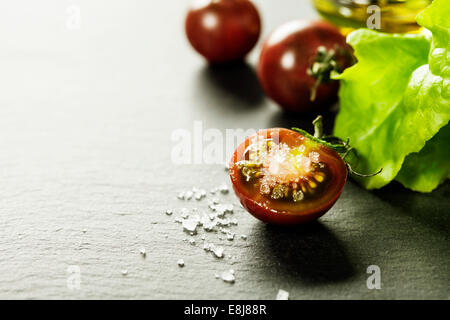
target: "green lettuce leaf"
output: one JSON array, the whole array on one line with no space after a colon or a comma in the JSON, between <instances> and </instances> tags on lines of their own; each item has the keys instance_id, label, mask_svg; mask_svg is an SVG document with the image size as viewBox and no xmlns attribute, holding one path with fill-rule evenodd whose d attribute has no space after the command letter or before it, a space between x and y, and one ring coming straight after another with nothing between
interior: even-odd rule
<instances>
[{"instance_id":1,"label":"green lettuce leaf","mask_svg":"<svg viewBox=\"0 0 450 320\"><path fill-rule=\"evenodd\" d=\"M449 164L450 154L450 149L447 144L450 140L450 127L448 124L438 132L432 139L428 141L423 149L418 153L414 153L407 156L401 169L396 179L404 185L415 191L430 192L446 179L450 177L450 168Z\"/></svg>"},{"instance_id":2,"label":"green lettuce leaf","mask_svg":"<svg viewBox=\"0 0 450 320\"><path fill-rule=\"evenodd\" d=\"M380 188L396 178L407 187L419 191L427 192L433 189L448 176L450 160L442 150L448 148L448 137L445 133L430 142L431 146L423 148L450 119L449 40L450 31L447 19L450 13L450 0L435 0L432 5L423 11L418 17L418 22L427 27L432 33L433 37L430 46L430 40L423 34L406 35L386 34L364 29L355 31L348 36L348 43L354 47L358 63L337 77L341 82L340 96L341 108L335 123L335 135L344 139L350 138L350 143L357 151L358 156L350 158L351 165L362 173L376 172L379 168L383 168L382 173L376 176L359 180L367 189ZM426 164L430 165L429 170L422 170Z\"/></svg>"}]
</instances>

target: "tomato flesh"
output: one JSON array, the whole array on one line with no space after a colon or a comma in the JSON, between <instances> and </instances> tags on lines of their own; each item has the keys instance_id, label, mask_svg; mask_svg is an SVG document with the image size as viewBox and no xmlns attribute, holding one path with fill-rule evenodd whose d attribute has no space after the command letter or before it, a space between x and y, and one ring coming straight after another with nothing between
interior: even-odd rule
<instances>
[{"instance_id":1,"label":"tomato flesh","mask_svg":"<svg viewBox=\"0 0 450 320\"><path fill-rule=\"evenodd\" d=\"M341 157L333 150L294 131L280 128L261 130L261 131L245 140L236 150L230 164L230 176L234 190L246 210L262 221L274 224L297 224L317 219L329 210L337 200L341 193L345 184L347 176L347 168Z\"/></svg>"},{"instance_id":2,"label":"tomato flesh","mask_svg":"<svg viewBox=\"0 0 450 320\"><path fill-rule=\"evenodd\" d=\"M253 3L248 0L208 0L198 1L193 2L192 6L188 12L185 23L185 28L188 39L194 49L206 58L210 63L219 63L242 59L254 46L259 38L261 27L261 23L259 14Z\"/></svg>"}]
</instances>

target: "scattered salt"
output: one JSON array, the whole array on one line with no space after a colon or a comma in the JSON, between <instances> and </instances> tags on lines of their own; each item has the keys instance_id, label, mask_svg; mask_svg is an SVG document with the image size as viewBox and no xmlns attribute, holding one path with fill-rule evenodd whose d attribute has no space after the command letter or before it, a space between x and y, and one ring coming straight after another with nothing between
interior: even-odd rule
<instances>
[{"instance_id":1,"label":"scattered salt","mask_svg":"<svg viewBox=\"0 0 450 320\"><path fill-rule=\"evenodd\" d=\"M183 220L182 224L183 228L185 231L190 232L196 233L196 229L198 225L198 221L194 219L185 219L187 220Z\"/></svg>"},{"instance_id":2,"label":"scattered salt","mask_svg":"<svg viewBox=\"0 0 450 320\"><path fill-rule=\"evenodd\" d=\"M285 291L286 290L279 289L278 294L277 292L276 300L288 300L289 298L289 292Z\"/></svg>"},{"instance_id":3,"label":"scattered salt","mask_svg":"<svg viewBox=\"0 0 450 320\"><path fill-rule=\"evenodd\" d=\"M234 271L231 269L232 270L224 271L221 275L221 277L224 282L230 283L234 283L235 281Z\"/></svg>"},{"instance_id":4,"label":"scattered salt","mask_svg":"<svg viewBox=\"0 0 450 320\"><path fill-rule=\"evenodd\" d=\"M181 210L181 214L182 218L186 219L189 215L189 210L186 208L182 208Z\"/></svg>"},{"instance_id":5,"label":"scattered salt","mask_svg":"<svg viewBox=\"0 0 450 320\"><path fill-rule=\"evenodd\" d=\"M218 218L217 221L217 225L222 226L229 226L231 222L230 221L230 220L225 218L225 219Z\"/></svg>"},{"instance_id":6,"label":"scattered salt","mask_svg":"<svg viewBox=\"0 0 450 320\"><path fill-rule=\"evenodd\" d=\"M187 234L194 236L200 228L207 232L221 232L217 238L221 241L227 240L231 241L235 239L236 234L229 229L238 224L238 219L227 217L227 214L233 214L235 206L231 203L222 203L218 197L213 197L207 204L210 211L206 212L201 208L181 208L179 216L174 217L175 222L181 223L183 229ZM207 197L207 191L194 187L190 190L186 190L179 193L178 198L182 200L189 200L193 198L199 201ZM210 252L215 257L221 259L225 257L224 252L224 248L207 242L204 234L201 236L203 251ZM219 192L222 194L226 194L230 191L227 185L224 183L219 186L211 189L209 192L214 195ZM234 271L230 270L220 276L216 274L216 277L221 277L225 282L234 283ZM196 245L196 239L192 238L188 239L183 239L183 241L192 245ZM184 260L179 258L178 263L180 267L184 266ZM164 212L168 215L172 215L174 210L169 209ZM246 235L241 235L241 239L246 239ZM237 257L233 257L226 255L230 259L234 259ZM141 248L141 254L144 255Z\"/></svg>"},{"instance_id":7,"label":"scattered salt","mask_svg":"<svg viewBox=\"0 0 450 320\"><path fill-rule=\"evenodd\" d=\"M203 229L208 232L214 231L217 224L216 221L206 221L204 222L203 223Z\"/></svg>"},{"instance_id":8,"label":"scattered salt","mask_svg":"<svg viewBox=\"0 0 450 320\"><path fill-rule=\"evenodd\" d=\"M222 184L219 188L220 192L223 194L227 194L229 191L228 186L226 184Z\"/></svg>"},{"instance_id":9,"label":"scattered salt","mask_svg":"<svg viewBox=\"0 0 450 320\"><path fill-rule=\"evenodd\" d=\"M214 254L217 258L222 258L224 255L224 249L221 247L213 247L212 250Z\"/></svg>"},{"instance_id":10,"label":"scattered salt","mask_svg":"<svg viewBox=\"0 0 450 320\"><path fill-rule=\"evenodd\" d=\"M216 204L218 205L214 205L210 206L211 209L216 212L217 216L220 217L224 216L227 213L233 213L233 205L231 204Z\"/></svg>"},{"instance_id":11,"label":"scattered salt","mask_svg":"<svg viewBox=\"0 0 450 320\"><path fill-rule=\"evenodd\" d=\"M184 198L187 200L190 200L192 198L193 194L193 192L191 191L187 191L185 194Z\"/></svg>"},{"instance_id":12,"label":"scattered salt","mask_svg":"<svg viewBox=\"0 0 450 320\"><path fill-rule=\"evenodd\" d=\"M183 221L184 220L180 217L177 217L173 220L178 223L182 223Z\"/></svg>"},{"instance_id":13,"label":"scattered salt","mask_svg":"<svg viewBox=\"0 0 450 320\"><path fill-rule=\"evenodd\" d=\"M195 194L195 196L194 196L196 200L199 200L197 201L204 199L202 198L206 197L206 191L204 190L198 190Z\"/></svg>"}]
</instances>

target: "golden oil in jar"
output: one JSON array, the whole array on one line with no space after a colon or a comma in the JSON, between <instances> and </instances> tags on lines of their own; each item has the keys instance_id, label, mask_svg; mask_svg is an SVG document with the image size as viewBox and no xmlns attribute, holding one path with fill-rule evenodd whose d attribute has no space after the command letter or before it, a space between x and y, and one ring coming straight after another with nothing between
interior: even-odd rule
<instances>
[{"instance_id":1,"label":"golden oil in jar","mask_svg":"<svg viewBox=\"0 0 450 320\"><path fill-rule=\"evenodd\" d=\"M312 0L314 5L320 14L327 20L340 27L344 34L354 29L365 27L382 31L396 33L413 32L419 30L420 26L416 22L415 18L417 14L430 4L433 0Z\"/></svg>"}]
</instances>

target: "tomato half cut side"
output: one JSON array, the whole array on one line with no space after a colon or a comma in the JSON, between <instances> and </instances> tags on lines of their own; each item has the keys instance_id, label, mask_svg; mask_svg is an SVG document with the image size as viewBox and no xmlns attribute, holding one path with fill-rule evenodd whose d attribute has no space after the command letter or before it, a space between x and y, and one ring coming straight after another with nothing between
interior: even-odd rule
<instances>
[{"instance_id":1,"label":"tomato half cut side","mask_svg":"<svg viewBox=\"0 0 450 320\"><path fill-rule=\"evenodd\" d=\"M246 139L236 150L231 160L230 167L230 176L234 190L244 208L255 217L267 223L286 225L302 223L317 219L328 211L339 198L347 179L347 168L341 156L333 150L297 132L282 128L274 128L260 131L256 134Z\"/></svg>"}]
</instances>

